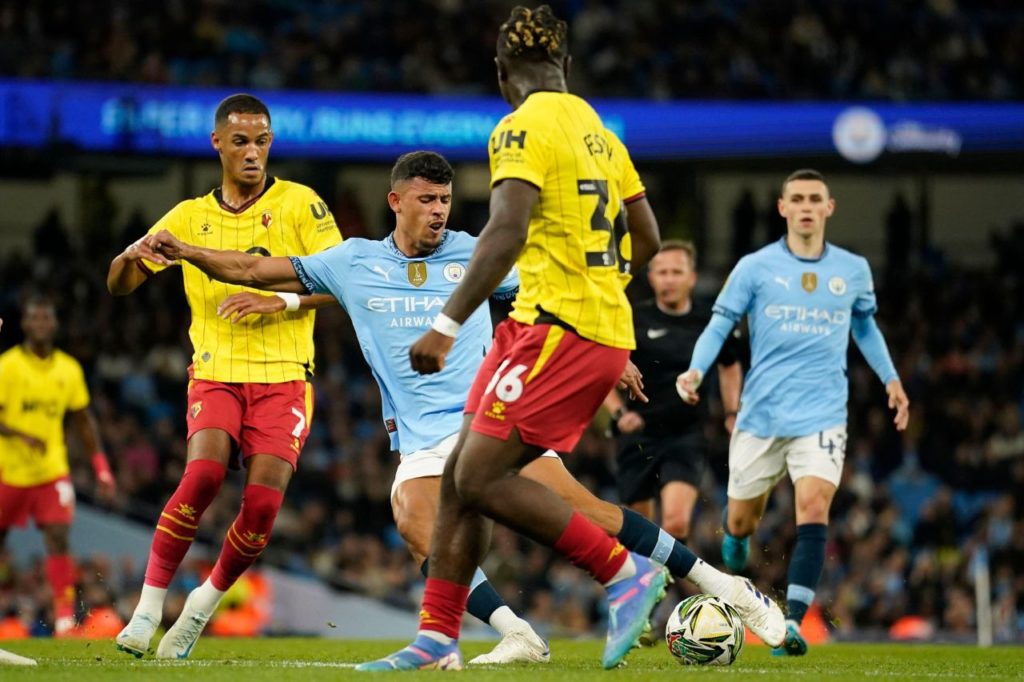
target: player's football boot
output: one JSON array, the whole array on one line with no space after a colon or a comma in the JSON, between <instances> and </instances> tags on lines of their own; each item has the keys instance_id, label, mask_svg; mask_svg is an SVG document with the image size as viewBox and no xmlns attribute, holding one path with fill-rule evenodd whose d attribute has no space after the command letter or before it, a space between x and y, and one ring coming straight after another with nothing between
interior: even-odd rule
<instances>
[{"instance_id":1,"label":"player's football boot","mask_svg":"<svg viewBox=\"0 0 1024 682\"><path fill-rule=\"evenodd\" d=\"M550 651L547 643L531 629L524 629L511 632L503 637L493 650L475 657L468 662L470 665L487 664L532 663L548 663L550 659Z\"/></svg>"},{"instance_id":2,"label":"player's football boot","mask_svg":"<svg viewBox=\"0 0 1024 682\"><path fill-rule=\"evenodd\" d=\"M424 635L418 635L410 645L399 651L381 659L360 664L354 670L359 671L411 671L425 669L452 670L461 670L463 661L456 641L446 645Z\"/></svg>"},{"instance_id":3,"label":"player's football boot","mask_svg":"<svg viewBox=\"0 0 1024 682\"><path fill-rule=\"evenodd\" d=\"M185 603L181 615L161 639L156 652L156 657L166 659L185 659L189 657L191 651L209 620L212 614L204 613L192 607L192 594L190 594Z\"/></svg>"},{"instance_id":4,"label":"player's football boot","mask_svg":"<svg viewBox=\"0 0 1024 682\"><path fill-rule=\"evenodd\" d=\"M772 651L773 656L802 656L806 654L808 650L808 646L806 641L800 633L799 624L792 620L786 620L786 632L784 641L782 646L774 648Z\"/></svg>"},{"instance_id":5,"label":"player's football boot","mask_svg":"<svg viewBox=\"0 0 1024 682\"><path fill-rule=\"evenodd\" d=\"M620 664L632 648L636 647L640 636L649 625L649 618L654 608L666 593L667 569L645 557L631 553L637 572L631 577L610 585L607 589L608 607L608 632L602 662L604 669L611 669Z\"/></svg>"},{"instance_id":6,"label":"player's football boot","mask_svg":"<svg viewBox=\"0 0 1024 682\"><path fill-rule=\"evenodd\" d=\"M737 538L725 532L723 538L721 547L723 562L730 571L737 573L745 569L747 563L749 552L749 537L741 538Z\"/></svg>"},{"instance_id":7,"label":"player's football boot","mask_svg":"<svg viewBox=\"0 0 1024 682\"><path fill-rule=\"evenodd\" d=\"M116 649L132 655L139 659L148 652L150 642L160 624L155 619L143 614L135 614L115 639Z\"/></svg>"},{"instance_id":8,"label":"player's football boot","mask_svg":"<svg viewBox=\"0 0 1024 682\"><path fill-rule=\"evenodd\" d=\"M734 608L745 626L770 647L781 647L786 636L786 625L784 615L776 603L753 586L748 579L732 575L732 586L725 594L717 595Z\"/></svg>"}]
</instances>

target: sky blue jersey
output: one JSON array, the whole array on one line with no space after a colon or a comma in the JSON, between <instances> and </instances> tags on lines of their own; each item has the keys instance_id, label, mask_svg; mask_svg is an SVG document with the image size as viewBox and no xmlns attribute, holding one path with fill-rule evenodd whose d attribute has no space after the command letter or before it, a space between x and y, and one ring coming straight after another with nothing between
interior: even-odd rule
<instances>
[{"instance_id":1,"label":"sky blue jersey","mask_svg":"<svg viewBox=\"0 0 1024 682\"><path fill-rule=\"evenodd\" d=\"M846 422L848 393L847 353L852 321L865 320L877 331L872 318L877 308L870 266L864 258L826 242L822 255L816 259L803 259L791 253L784 238L740 259L714 304L714 312L737 323L745 314L748 318L752 357L751 368L745 379L737 427L758 436L805 436ZM897 377L879 332L873 335L866 357L884 382ZM858 340L863 350L869 345ZM876 350L881 343L881 356Z\"/></svg>"},{"instance_id":2,"label":"sky blue jersey","mask_svg":"<svg viewBox=\"0 0 1024 682\"><path fill-rule=\"evenodd\" d=\"M486 302L464 322L441 372L422 376L411 368L408 352L413 343L428 329L464 275L477 240L469 234L447 230L437 250L423 258L409 258L398 249L391 235L382 241L354 238L311 256L290 258L300 279L310 293L331 293L349 313L363 354L381 390L384 423L391 440L391 447L403 456L434 445L460 430L467 395L478 369L492 342L492 326ZM513 298L518 287L518 275L514 268L497 288L494 297Z\"/></svg>"}]
</instances>

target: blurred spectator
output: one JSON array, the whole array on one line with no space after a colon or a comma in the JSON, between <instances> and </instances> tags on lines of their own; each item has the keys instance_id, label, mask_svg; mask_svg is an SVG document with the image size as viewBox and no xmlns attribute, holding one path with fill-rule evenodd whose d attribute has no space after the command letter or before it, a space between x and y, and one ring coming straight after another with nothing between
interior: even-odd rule
<instances>
[{"instance_id":1,"label":"blurred spectator","mask_svg":"<svg viewBox=\"0 0 1024 682\"><path fill-rule=\"evenodd\" d=\"M574 59L573 90L582 95L656 98L807 99L1021 99L1024 94L1024 12L1007 0L950 0L922 3L875 0L783 0L767 3L738 0L551 0L556 13L569 21ZM233 4L217 0L182 0L171 3L141 4L94 0L71 3L24 3L2 0L0 4L0 76L118 81L263 89L285 88L495 94L493 61L495 27L506 18L510 3L497 0L411 0L335 2L256 0L241 14ZM410 22L407 17L430 17L426 21Z\"/></svg>"}]
</instances>

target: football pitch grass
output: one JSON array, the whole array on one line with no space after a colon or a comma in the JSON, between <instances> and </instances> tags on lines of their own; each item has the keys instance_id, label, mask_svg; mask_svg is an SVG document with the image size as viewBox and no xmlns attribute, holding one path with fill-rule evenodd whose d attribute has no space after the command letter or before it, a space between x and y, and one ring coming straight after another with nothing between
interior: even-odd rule
<instances>
[{"instance_id":1,"label":"football pitch grass","mask_svg":"<svg viewBox=\"0 0 1024 682\"><path fill-rule=\"evenodd\" d=\"M546 665L477 668L469 667L455 679L478 680L578 680L667 680L693 676L702 679L785 681L890 679L895 680L1014 680L1024 679L1024 647L997 647L989 649L961 646L879 644L875 645L832 644L813 648L804 658L774 658L766 647L747 647L732 667L683 667L673 660L664 646L633 651L625 667L608 672L600 669L601 641L553 641L552 662ZM346 680L367 679L367 675L350 670L355 663L386 655L406 643L395 641L347 641L300 638L219 639L205 638L199 642L189 661L157 661L150 656L140 660L116 651L110 641L27 640L0 642L0 648L37 659L38 667L0 666L0 680L64 680L84 682L171 680L234 682ZM466 642L462 648L466 659L490 649L492 642ZM415 673L369 673L371 679L381 677L439 675L434 671Z\"/></svg>"}]
</instances>

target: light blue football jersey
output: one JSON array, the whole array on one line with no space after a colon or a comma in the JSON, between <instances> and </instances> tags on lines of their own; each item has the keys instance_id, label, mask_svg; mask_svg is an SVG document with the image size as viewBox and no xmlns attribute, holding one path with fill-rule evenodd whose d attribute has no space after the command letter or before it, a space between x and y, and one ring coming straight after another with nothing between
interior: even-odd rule
<instances>
[{"instance_id":1,"label":"light blue football jersey","mask_svg":"<svg viewBox=\"0 0 1024 682\"><path fill-rule=\"evenodd\" d=\"M351 318L363 354L381 390L384 424L390 435L392 449L404 455L435 445L460 429L467 395L478 369L492 342L492 323L486 302L464 322L441 372L422 376L411 368L408 352L413 343L428 329L465 273L477 239L469 234L447 230L437 250L424 258L411 258L400 252L391 236L381 241L354 238L312 256L291 258L297 274L309 293L330 293L341 303ZM518 275L514 268L497 288L494 297L512 298L518 287Z\"/></svg>"},{"instance_id":2,"label":"light blue football jersey","mask_svg":"<svg viewBox=\"0 0 1024 682\"><path fill-rule=\"evenodd\" d=\"M832 426L846 424L848 395L847 356L852 316L872 316L877 309L871 271L866 259L827 242L819 259L803 259L790 252L784 238L740 259L715 302L714 311L737 322L746 314L748 320L751 349L751 367L743 387L737 428L761 437L796 437L812 434Z\"/></svg>"}]
</instances>

